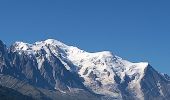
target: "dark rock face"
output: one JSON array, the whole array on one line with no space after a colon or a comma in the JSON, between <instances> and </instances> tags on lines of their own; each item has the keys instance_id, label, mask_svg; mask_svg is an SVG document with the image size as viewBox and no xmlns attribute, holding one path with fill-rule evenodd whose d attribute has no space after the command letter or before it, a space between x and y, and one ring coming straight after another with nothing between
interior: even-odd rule
<instances>
[{"instance_id":1,"label":"dark rock face","mask_svg":"<svg viewBox=\"0 0 170 100\"><path fill-rule=\"evenodd\" d=\"M6 93L5 94L3 93L5 96L6 97L2 96L2 97L5 100L36 100L100 100L100 98L88 92L81 90L80 90L76 92L68 92L65 94L61 93L60 91L54 90L50 90L42 88L39 88L31 85L27 82L23 80L20 80L14 77L7 75L0 74L0 85L3 87L8 88L11 90L7 92L9 93L4 92ZM15 97L18 99L5 99L9 97L9 98L14 97ZM2 100L1 97L1 86L0 89L0 99ZM20 97L24 99L22 99L18 98L18 96L22 96ZM11 94L13 95L8 95L8 93ZM12 90L14 91L11 91ZM18 94L19 92L19 95Z\"/></svg>"},{"instance_id":2,"label":"dark rock face","mask_svg":"<svg viewBox=\"0 0 170 100\"><path fill-rule=\"evenodd\" d=\"M6 47L4 43L0 40L0 57L3 57L6 53Z\"/></svg>"},{"instance_id":3,"label":"dark rock face","mask_svg":"<svg viewBox=\"0 0 170 100\"><path fill-rule=\"evenodd\" d=\"M149 65L149 66L146 70L145 75L141 82L142 90L144 94L144 98L147 100L169 100L170 96L170 81L166 79L166 78L161 75Z\"/></svg>"},{"instance_id":4,"label":"dark rock face","mask_svg":"<svg viewBox=\"0 0 170 100\"><path fill-rule=\"evenodd\" d=\"M52 88L47 82L41 75L41 72L39 71L37 66L37 62L35 62L35 59L26 55L22 54L23 55L20 55L16 53L10 53L10 58L12 59L10 59L12 63L12 66L15 71L14 73L15 73L14 77L16 77L22 80L23 80L23 79L27 81L31 84L37 86L47 88Z\"/></svg>"},{"instance_id":5,"label":"dark rock face","mask_svg":"<svg viewBox=\"0 0 170 100\"><path fill-rule=\"evenodd\" d=\"M86 95L77 93L73 93L73 95L70 91L70 88L76 88L81 89L85 92L84 93L89 95L92 99L90 100L96 100L98 99L93 93L92 95L89 91L85 91L83 90L87 90L83 84L82 84L81 80L78 75L67 70L64 65L63 65L59 59L52 55L50 57L50 61L45 58L45 57L41 55L45 59L40 69L38 69L38 64L35 58L36 57L34 57L30 55L26 55L23 53L20 54L16 52L13 52L12 45L9 50L8 50L1 40L0 42L0 85L2 85L5 87L10 88L19 93L21 93L27 96L30 96L35 99L42 100L49 100L53 99L60 98L60 100L69 100L67 99L73 100L76 98L82 98L79 100L85 100L87 99ZM56 92L58 90L70 92L71 94L69 95L75 96L82 95L82 97L74 97L74 98L66 94L63 98L61 93L57 92L57 95ZM60 96L58 97L54 96L49 98L48 95L52 95L56 94L54 95ZM45 55L45 50L40 53ZM3 98L6 99L6 97Z\"/></svg>"},{"instance_id":6,"label":"dark rock face","mask_svg":"<svg viewBox=\"0 0 170 100\"><path fill-rule=\"evenodd\" d=\"M1 71L1 73L13 76L23 80L23 79L27 81L31 84L36 86L50 89L59 88L64 90L68 90L68 86L70 87L81 88L85 88L81 82L78 76L74 73L72 73L66 69L59 59L52 55L51 54L50 61L51 59L50 63L44 56L44 63L43 61L42 66L39 70L38 67L38 65L36 61L35 57L34 57L30 55L25 55L24 53L20 54L17 53L12 51L13 49L12 45L9 52L7 52L6 47L2 42L1 45L1 54L3 54L1 57L0 61L1 67L0 65ZM43 51L41 53L42 55L46 55L44 54L47 52ZM36 55L39 56L41 55Z\"/></svg>"},{"instance_id":7,"label":"dark rock face","mask_svg":"<svg viewBox=\"0 0 170 100\"><path fill-rule=\"evenodd\" d=\"M24 52L14 52L13 48L14 45L7 49L4 43L0 40L0 99L5 100L18 100L18 97L24 98L21 100L30 100L34 99L39 100L101 100L99 99L106 100L116 100L117 98L98 95L94 93L83 84L83 80L77 73L67 70L65 66L62 62L59 57L56 56L51 53L48 59L45 55L48 53L44 50L40 50L35 56L25 54ZM145 71L144 76L140 82L141 88L142 93L143 91L143 98L146 100L168 100L170 97L170 77L167 75L162 75L155 70L149 65ZM114 79L118 87L117 92L115 89L115 93L121 93L123 100L135 100L137 99L133 93L133 91L129 87L129 83L134 80L136 76L130 77L127 75L125 75L123 83L118 75L114 75ZM97 76L92 70L88 77L95 80ZM36 57L43 59L41 67L39 67ZM95 85L100 87L103 85L98 80ZM86 69L83 75L85 75L88 73L88 69ZM75 66L70 62L70 67L74 68ZM6 94L9 92L10 96ZM75 92L74 89L78 89ZM104 71L107 72L106 68ZM110 73L107 74L110 76Z\"/></svg>"},{"instance_id":8,"label":"dark rock face","mask_svg":"<svg viewBox=\"0 0 170 100\"><path fill-rule=\"evenodd\" d=\"M0 73L13 75L14 71L15 72L12 67L10 63L10 61L8 57L9 57L8 52L8 51L5 44L1 41L0 42Z\"/></svg>"},{"instance_id":9,"label":"dark rock face","mask_svg":"<svg viewBox=\"0 0 170 100\"><path fill-rule=\"evenodd\" d=\"M72 73L66 69L64 65L63 65L59 59L54 56L53 56L49 59L51 59L51 62L47 62L49 61L47 60L44 61L40 70L40 72L44 79L53 87L58 88L62 90L68 90L68 89L67 85L68 86L72 88L81 88L83 89L84 87L79 78L75 73Z\"/></svg>"}]
</instances>

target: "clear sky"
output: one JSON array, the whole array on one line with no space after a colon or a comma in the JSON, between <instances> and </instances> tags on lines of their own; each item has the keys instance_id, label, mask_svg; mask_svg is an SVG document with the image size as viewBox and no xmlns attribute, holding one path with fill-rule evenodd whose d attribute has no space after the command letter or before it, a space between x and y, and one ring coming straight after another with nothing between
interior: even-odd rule
<instances>
[{"instance_id":1,"label":"clear sky","mask_svg":"<svg viewBox=\"0 0 170 100\"><path fill-rule=\"evenodd\" d=\"M125 59L135 62L144 61L148 61L153 67L161 72L170 74L170 8L170 2L165 0L0 0L0 39L4 41L8 46L15 41L23 41L31 43L49 38L53 38L61 41L67 44L76 46L87 51L94 52L96 51L109 50Z\"/></svg>"}]
</instances>

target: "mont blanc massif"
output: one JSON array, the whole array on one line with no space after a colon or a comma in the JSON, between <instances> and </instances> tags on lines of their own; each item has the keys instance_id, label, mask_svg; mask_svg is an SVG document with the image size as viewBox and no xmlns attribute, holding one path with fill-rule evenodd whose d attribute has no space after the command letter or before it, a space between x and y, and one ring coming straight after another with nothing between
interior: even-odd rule
<instances>
[{"instance_id":1,"label":"mont blanc massif","mask_svg":"<svg viewBox=\"0 0 170 100\"><path fill-rule=\"evenodd\" d=\"M170 100L170 78L167 74L163 74L156 71L149 63L145 62L133 63L129 61L125 60L109 51L105 51L92 53L85 51L73 46L69 46L59 41L52 39L48 39L44 41L36 42L32 44L21 42L16 42L8 47L0 40L0 100Z\"/></svg>"}]
</instances>

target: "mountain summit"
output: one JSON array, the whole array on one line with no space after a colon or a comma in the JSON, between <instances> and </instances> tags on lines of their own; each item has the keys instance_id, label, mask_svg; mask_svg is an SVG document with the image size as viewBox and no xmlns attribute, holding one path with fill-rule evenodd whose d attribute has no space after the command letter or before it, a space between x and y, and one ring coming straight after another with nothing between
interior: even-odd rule
<instances>
[{"instance_id":1,"label":"mountain summit","mask_svg":"<svg viewBox=\"0 0 170 100\"><path fill-rule=\"evenodd\" d=\"M16 84L6 82L7 80L16 81L22 84L24 81L27 86L23 85L23 87L27 87L26 90L29 91L34 91L35 93L29 93L32 98L39 99L51 99L56 100L57 97L61 97L65 99L75 100L85 100L89 99L96 100L102 99L100 100L168 100L170 97L170 78L168 75L159 73L147 62L132 63L132 62L123 59L114 54L109 51L105 51L92 53L85 51L73 46L69 46L59 41L53 39L49 39L44 41L36 42L32 44L20 42L16 42L8 48L1 41L0 46L0 71L1 75L0 80L3 81L0 85L13 89L25 95L29 94L24 92L23 93L24 89L20 89L16 88ZM34 96L36 92L40 94L38 95Z\"/></svg>"}]
</instances>

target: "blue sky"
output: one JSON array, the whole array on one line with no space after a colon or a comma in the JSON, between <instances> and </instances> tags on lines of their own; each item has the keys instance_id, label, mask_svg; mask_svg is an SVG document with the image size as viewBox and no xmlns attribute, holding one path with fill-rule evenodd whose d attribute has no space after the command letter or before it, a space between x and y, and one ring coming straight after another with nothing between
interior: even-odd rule
<instances>
[{"instance_id":1,"label":"blue sky","mask_svg":"<svg viewBox=\"0 0 170 100\"><path fill-rule=\"evenodd\" d=\"M98 51L107 50L111 51L120 56L131 61L136 62L143 61L147 61L155 68L161 72L170 74L170 44L170 2L165 0L0 0L0 39L4 41L8 46L15 41L23 41L31 43L49 38L53 38L61 41L67 44L77 46L82 49L92 52Z\"/></svg>"}]
</instances>

